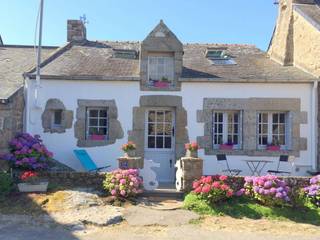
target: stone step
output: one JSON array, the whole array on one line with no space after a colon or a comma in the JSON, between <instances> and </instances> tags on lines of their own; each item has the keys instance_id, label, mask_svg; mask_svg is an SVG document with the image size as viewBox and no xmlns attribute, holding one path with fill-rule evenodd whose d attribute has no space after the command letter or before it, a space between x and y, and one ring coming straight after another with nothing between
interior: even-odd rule
<instances>
[{"instance_id":1,"label":"stone step","mask_svg":"<svg viewBox=\"0 0 320 240\"><path fill-rule=\"evenodd\" d=\"M175 189L166 189L160 188L162 189L158 189L151 191L145 191L140 195L143 197L155 197L171 199L183 199L184 195L184 193L182 192L180 192Z\"/></svg>"}]
</instances>

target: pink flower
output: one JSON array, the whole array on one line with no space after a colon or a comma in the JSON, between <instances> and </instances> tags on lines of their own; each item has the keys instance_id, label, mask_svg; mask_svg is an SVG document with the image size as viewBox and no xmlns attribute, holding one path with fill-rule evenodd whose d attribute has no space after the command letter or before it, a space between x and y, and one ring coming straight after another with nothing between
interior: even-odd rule
<instances>
[{"instance_id":1,"label":"pink flower","mask_svg":"<svg viewBox=\"0 0 320 240\"><path fill-rule=\"evenodd\" d=\"M210 192L211 188L210 189L210 185L205 184L207 185L203 186L202 191L202 193L206 193Z\"/></svg>"},{"instance_id":2,"label":"pink flower","mask_svg":"<svg viewBox=\"0 0 320 240\"><path fill-rule=\"evenodd\" d=\"M225 184L221 185L221 190L223 190L224 191L229 189L229 186Z\"/></svg>"},{"instance_id":3,"label":"pink flower","mask_svg":"<svg viewBox=\"0 0 320 240\"><path fill-rule=\"evenodd\" d=\"M201 187L197 187L194 191L196 193L201 193L202 189Z\"/></svg>"},{"instance_id":4,"label":"pink flower","mask_svg":"<svg viewBox=\"0 0 320 240\"><path fill-rule=\"evenodd\" d=\"M231 190L229 190L226 194L227 197L231 197L233 195L233 191Z\"/></svg>"},{"instance_id":5,"label":"pink flower","mask_svg":"<svg viewBox=\"0 0 320 240\"><path fill-rule=\"evenodd\" d=\"M116 195L116 190L111 190L111 195L114 196Z\"/></svg>"},{"instance_id":6,"label":"pink flower","mask_svg":"<svg viewBox=\"0 0 320 240\"><path fill-rule=\"evenodd\" d=\"M197 189L195 188L199 187L200 183L199 181L194 181L193 184L193 189Z\"/></svg>"},{"instance_id":7,"label":"pink flower","mask_svg":"<svg viewBox=\"0 0 320 240\"><path fill-rule=\"evenodd\" d=\"M126 184L126 179L120 179L120 184L124 184L122 185Z\"/></svg>"},{"instance_id":8,"label":"pink flower","mask_svg":"<svg viewBox=\"0 0 320 240\"><path fill-rule=\"evenodd\" d=\"M121 190L120 193L120 195L125 196L126 195L126 191L125 190Z\"/></svg>"},{"instance_id":9,"label":"pink flower","mask_svg":"<svg viewBox=\"0 0 320 240\"><path fill-rule=\"evenodd\" d=\"M228 179L228 177L224 175L221 175L219 178L220 181L224 181Z\"/></svg>"},{"instance_id":10,"label":"pink flower","mask_svg":"<svg viewBox=\"0 0 320 240\"><path fill-rule=\"evenodd\" d=\"M205 183L211 183L212 181L212 177L210 176L208 176L204 178L203 181Z\"/></svg>"},{"instance_id":11,"label":"pink flower","mask_svg":"<svg viewBox=\"0 0 320 240\"><path fill-rule=\"evenodd\" d=\"M220 188L220 182L216 181L214 181L212 185L212 187L216 188Z\"/></svg>"}]
</instances>

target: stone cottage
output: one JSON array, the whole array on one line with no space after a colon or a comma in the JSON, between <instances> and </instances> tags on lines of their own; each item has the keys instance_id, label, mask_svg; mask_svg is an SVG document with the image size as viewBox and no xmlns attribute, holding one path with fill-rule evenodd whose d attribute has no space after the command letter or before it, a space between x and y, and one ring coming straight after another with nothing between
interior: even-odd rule
<instances>
[{"instance_id":1,"label":"stone cottage","mask_svg":"<svg viewBox=\"0 0 320 240\"><path fill-rule=\"evenodd\" d=\"M0 35L0 153L7 151L8 141L16 134L14 133L23 131L24 96L24 89L23 87L24 83L23 72L30 70L34 66L35 60L35 50L33 46L13 45L5 45ZM43 58L46 58L56 47L43 47Z\"/></svg>"},{"instance_id":2,"label":"stone cottage","mask_svg":"<svg viewBox=\"0 0 320 240\"><path fill-rule=\"evenodd\" d=\"M42 62L41 73L41 89L35 84L35 68L25 73L25 114L24 123L25 131L41 135L48 148L53 151L57 160L79 171L83 170L80 163L73 154L73 150L79 148L86 149L98 166L109 164L116 168L121 146L130 139L137 144L137 155L160 163L160 168L155 169L159 182L173 182L175 174L175 161L185 154L184 144L190 141L197 141L201 147L199 155L204 161L204 174L212 174L219 173L221 168L216 159L217 153L226 153L232 168L241 168L244 174L249 174L249 170L243 159L263 159L272 161L265 170L275 168L280 154L288 154L294 157L294 168L289 164L283 167L292 170L292 174L303 175L309 170L319 168L317 139L318 135L317 105L319 60L312 56L312 51L320 51L317 47L318 42L312 40L319 32L320 10L315 1L282 0L279 4L279 18L267 54L252 45L229 44L183 44L162 20L141 42L130 42L92 41L87 39L85 25L79 20L68 20L67 44L58 49ZM305 38L309 40L308 49L301 46ZM277 150L270 151L267 147L272 144ZM35 91L39 93L36 98Z\"/></svg>"}]
</instances>

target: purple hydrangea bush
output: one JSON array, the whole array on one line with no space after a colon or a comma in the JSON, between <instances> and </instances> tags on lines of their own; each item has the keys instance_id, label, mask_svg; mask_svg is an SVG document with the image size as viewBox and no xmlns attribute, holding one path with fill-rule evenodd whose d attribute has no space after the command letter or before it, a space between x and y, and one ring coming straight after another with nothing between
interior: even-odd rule
<instances>
[{"instance_id":1,"label":"purple hydrangea bush","mask_svg":"<svg viewBox=\"0 0 320 240\"><path fill-rule=\"evenodd\" d=\"M7 160L12 167L27 170L44 170L48 168L48 164L49 160L51 160L53 156L52 152L48 151L41 139L39 135L35 135L33 136L27 133L18 133L9 143L10 153L3 155L0 159Z\"/></svg>"},{"instance_id":2,"label":"purple hydrangea bush","mask_svg":"<svg viewBox=\"0 0 320 240\"><path fill-rule=\"evenodd\" d=\"M248 177L250 176L245 177L244 189L241 190L245 195L250 196L257 200L263 204L271 206L279 206L287 204L290 200L289 195L291 190L284 180L279 179L277 176L271 175L265 175L267 176L252 177Z\"/></svg>"},{"instance_id":3,"label":"purple hydrangea bush","mask_svg":"<svg viewBox=\"0 0 320 240\"><path fill-rule=\"evenodd\" d=\"M103 186L106 191L116 198L128 198L136 196L138 193L142 193L143 185L143 181L141 177L140 178L139 173L137 169L133 169L123 170L119 169L114 171L106 173L106 177L103 183Z\"/></svg>"},{"instance_id":4,"label":"purple hydrangea bush","mask_svg":"<svg viewBox=\"0 0 320 240\"><path fill-rule=\"evenodd\" d=\"M318 207L320 207L320 175L319 175L312 177L310 180L310 185L304 188L303 190L306 198L313 204Z\"/></svg>"}]
</instances>

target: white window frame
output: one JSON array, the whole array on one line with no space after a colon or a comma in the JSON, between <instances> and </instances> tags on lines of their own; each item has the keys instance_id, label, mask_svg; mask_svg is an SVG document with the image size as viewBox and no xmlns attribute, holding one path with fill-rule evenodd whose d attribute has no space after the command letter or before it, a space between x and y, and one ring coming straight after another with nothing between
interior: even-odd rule
<instances>
[{"instance_id":1,"label":"white window frame","mask_svg":"<svg viewBox=\"0 0 320 240\"><path fill-rule=\"evenodd\" d=\"M272 144L273 138L274 135L281 135L283 134L273 134L273 114L283 114L285 115L284 130L284 138L285 144L283 145L279 145L281 150L287 150L289 147L290 138L289 135L289 131L288 131L290 126L289 117L289 112L283 111L259 111L257 114L257 145L258 149L266 149L267 145L262 144L259 144L259 139L261 135L259 133L259 124L260 126L259 118L259 114L268 114L268 118L267 137L267 144Z\"/></svg>"},{"instance_id":2,"label":"white window frame","mask_svg":"<svg viewBox=\"0 0 320 240\"><path fill-rule=\"evenodd\" d=\"M169 80L167 81L172 83L174 79L174 68L175 70L174 63L174 57L172 56L148 56L148 81L152 80L153 81L161 81L162 77L165 77ZM160 59L163 59L163 73L158 73L159 67L160 62L159 64ZM156 69L152 69L151 65L151 61L153 60L156 60L157 62L153 67ZM156 79L150 79L150 76L153 75L157 76ZM154 70L158 72L151 74L152 73L150 72Z\"/></svg>"},{"instance_id":3,"label":"white window frame","mask_svg":"<svg viewBox=\"0 0 320 240\"><path fill-rule=\"evenodd\" d=\"M89 129L93 127L98 128L98 130L101 128L106 128L106 135L102 135L106 137L105 138L104 140L106 140L108 139L109 129L108 110L108 108L106 107L87 107L86 110L86 138L87 140L91 140L90 138ZM90 117L90 111L93 110L97 110L98 112L98 116L96 117ZM97 126L91 126L90 123L90 119L97 119ZM100 110L106 110L106 117L100 117ZM104 119L106 120L106 126L100 126L100 120Z\"/></svg>"},{"instance_id":4,"label":"white window frame","mask_svg":"<svg viewBox=\"0 0 320 240\"><path fill-rule=\"evenodd\" d=\"M222 138L223 144L226 144L228 141L228 136L229 134L228 129L228 125L231 124L228 121L228 115L231 114L238 113L238 133L236 134L233 133L232 135L237 135L238 137L238 144L234 144L233 147L233 149L241 149L242 143L242 111L240 110L231 110L227 111L223 110L224 111L213 111L212 116L212 140L213 148L218 150L221 144L216 144L214 140L215 134L215 123L221 123L219 122L215 122L215 114L218 113L223 114L223 123L222 121L223 127L222 131L223 132L218 134L220 135L222 134ZM231 123L233 126L234 124L235 123Z\"/></svg>"}]
</instances>

